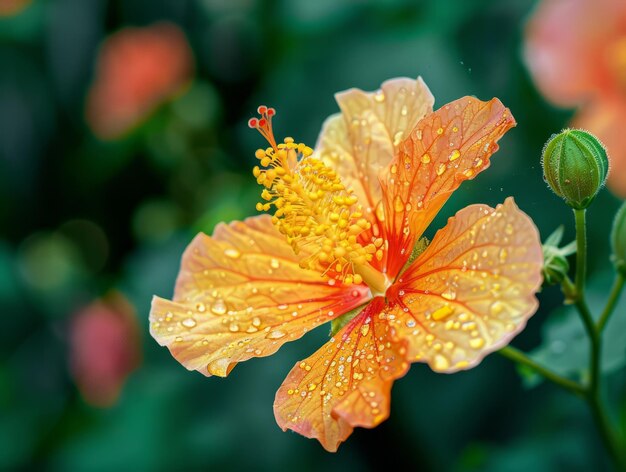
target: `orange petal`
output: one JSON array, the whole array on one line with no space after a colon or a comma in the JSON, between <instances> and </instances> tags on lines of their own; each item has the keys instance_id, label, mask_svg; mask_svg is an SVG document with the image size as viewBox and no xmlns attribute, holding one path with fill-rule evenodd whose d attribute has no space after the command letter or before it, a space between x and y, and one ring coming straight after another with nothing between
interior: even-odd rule
<instances>
[{"instance_id":1,"label":"orange petal","mask_svg":"<svg viewBox=\"0 0 626 472\"><path fill-rule=\"evenodd\" d=\"M437 233L429 247L400 277L394 294L387 293L393 305L395 299L395 317L390 322L399 336L408 340L408 359L427 362L434 371L452 372L473 367L487 354L504 346L523 329L528 318L534 314L538 305L535 295L541 284L542 250L538 232L530 218L517 208L511 197L495 209L482 205L472 205L462 210L449 220L448 225Z\"/></svg>"},{"instance_id":2,"label":"orange petal","mask_svg":"<svg viewBox=\"0 0 626 472\"><path fill-rule=\"evenodd\" d=\"M607 185L614 194L622 198L626 198L626 139L624 135L623 123L626 119L626 100L615 97L608 99L595 101L582 109L574 118L572 123L573 127L585 129L596 135L606 147L610 164L610 171L608 177Z\"/></svg>"},{"instance_id":3,"label":"orange petal","mask_svg":"<svg viewBox=\"0 0 626 472\"><path fill-rule=\"evenodd\" d=\"M489 166L489 158L498 148L497 141L516 124L509 110L496 98L486 102L470 97L464 97L448 104L422 119L403 143L397 156L381 175L384 197L385 238L388 246L386 268L390 277L395 276L404 265L411 253L414 244L456 188L465 180L472 179L480 172Z\"/></svg>"},{"instance_id":4,"label":"orange petal","mask_svg":"<svg viewBox=\"0 0 626 472\"><path fill-rule=\"evenodd\" d=\"M299 338L311 329L365 303L370 297L368 288L361 286L342 286L321 277L317 272L301 269L297 258L282 236L272 225L270 217L263 215L227 225L218 225L212 238L200 233L184 252L173 301L154 297L150 316L152 336L162 345L167 346L175 358L190 370L197 370L205 375L226 376L237 362L274 353L286 342Z\"/></svg>"},{"instance_id":5,"label":"orange petal","mask_svg":"<svg viewBox=\"0 0 626 472\"><path fill-rule=\"evenodd\" d=\"M608 90L616 90L621 86L616 80L615 71L612 66L610 47L614 41L622 35L621 28L626 12L626 4L621 0L546 0L541 2L526 28L525 58L533 77L543 94L554 103L565 106L575 105L590 97Z\"/></svg>"},{"instance_id":6,"label":"orange petal","mask_svg":"<svg viewBox=\"0 0 626 472\"><path fill-rule=\"evenodd\" d=\"M324 124L315 150L325 163L337 171L346 187L352 188L370 221L377 223L375 215L376 209L383 211L379 204L382 198L382 192L378 177L381 170L390 163L396 153L401 142L420 119L432 111L434 98L422 79L397 78L384 82L377 92L366 92L354 88L337 94L336 99L343 113L329 117ZM366 240L371 239L372 231L376 234L377 228L375 224L373 229L363 235Z\"/></svg>"},{"instance_id":7,"label":"orange petal","mask_svg":"<svg viewBox=\"0 0 626 472\"><path fill-rule=\"evenodd\" d=\"M405 360L406 350L404 343L392 339L387 318L383 311L386 307L383 297L377 297L359 315L352 320L333 338L309 358L295 365L276 394L274 409L277 422L283 430L290 429L309 438L317 438L326 450L333 452L337 450L339 444L349 436L355 426L371 428L385 420L389 414L390 392L393 380L403 376L408 371L408 364Z\"/></svg>"}]
</instances>

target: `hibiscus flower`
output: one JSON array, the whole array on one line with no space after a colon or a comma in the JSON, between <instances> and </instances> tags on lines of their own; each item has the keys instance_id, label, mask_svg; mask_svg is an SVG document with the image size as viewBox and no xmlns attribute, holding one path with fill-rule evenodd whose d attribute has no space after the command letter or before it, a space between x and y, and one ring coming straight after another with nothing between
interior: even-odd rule
<instances>
[{"instance_id":1,"label":"hibiscus flower","mask_svg":"<svg viewBox=\"0 0 626 472\"><path fill-rule=\"evenodd\" d=\"M485 355L506 345L524 326L537 307L536 293L541 281L542 251L537 231L531 220L509 199L495 208L476 204L459 211L429 244L421 235L458 185L487 168L498 139L516 123L499 99L484 102L472 97L464 97L432 112L434 98L423 81L400 78L385 82L379 91L368 93L353 88L336 96L342 111L325 122L315 151L288 138L277 144L271 127L274 109L259 106L260 117L249 121L269 141L269 147L255 152L260 164L253 172L263 189L257 210L273 213L217 226L212 237L199 233L184 253L173 300L154 297L150 316L152 336L187 368L208 375L226 376L238 362L269 355L319 325L332 321L333 333L329 341L309 358L296 363L277 393L273 409L279 426L319 440L328 451L335 451L356 426L373 428L389 416L391 384L407 372L412 362L425 362L435 371L449 373L474 367Z\"/></svg>"},{"instance_id":2,"label":"hibiscus flower","mask_svg":"<svg viewBox=\"0 0 626 472\"><path fill-rule=\"evenodd\" d=\"M539 5L526 27L525 58L531 73L539 89L549 101L559 106L580 108L571 123L572 127L585 129L593 133L606 145L611 165L607 185L617 196L626 197L626 142L623 131L623 123L626 119L626 2L619 0L544 0Z\"/></svg>"}]
</instances>

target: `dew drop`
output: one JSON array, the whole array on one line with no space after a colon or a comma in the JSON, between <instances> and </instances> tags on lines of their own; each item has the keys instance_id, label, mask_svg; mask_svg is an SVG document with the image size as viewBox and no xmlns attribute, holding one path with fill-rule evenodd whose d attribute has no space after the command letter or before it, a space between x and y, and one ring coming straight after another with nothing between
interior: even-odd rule
<instances>
[{"instance_id":1,"label":"dew drop","mask_svg":"<svg viewBox=\"0 0 626 472\"><path fill-rule=\"evenodd\" d=\"M191 328L195 327L197 323L196 322L193 318L186 318L181 322L183 326L188 327L186 328Z\"/></svg>"},{"instance_id":2,"label":"dew drop","mask_svg":"<svg viewBox=\"0 0 626 472\"><path fill-rule=\"evenodd\" d=\"M224 251L224 255L230 258L236 259L240 257L242 255L241 254L237 249L233 248L229 248L225 250Z\"/></svg>"},{"instance_id":3,"label":"dew drop","mask_svg":"<svg viewBox=\"0 0 626 472\"><path fill-rule=\"evenodd\" d=\"M403 138L403 132L401 131L395 132L393 144L396 146L400 144Z\"/></svg>"},{"instance_id":4,"label":"dew drop","mask_svg":"<svg viewBox=\"0 0 626 472\"><path fill-rule=\"evenodd\" d=\"M236 323L232 322L229 326L229 331L234 332L235 332L239 331L239 327Z\"/></svg>"},{"instance_id":5,"label":"dew drop","mask_svg":"<svg viewBox=\"0 0 626 472\"><path fill-rule=\"evenodd\" d=\"M492 316L497 316L502 313L503 309L504 311L504 306L502 302L497 301L493 303L492 303L489 310Z\"/></svg>"},{"instance_id":6,"label":"dew drop","mask_svg":"<svg viewBox=\"0 0 626 472\"><path fill-rule=\"evenodd\" d=\"M437 175L441 176L445 171L446 169L446 165L442 163L440 163L436 171Z\"/></svg>"},{"instance_id":7,"label":"dew drop","mask_svg":"<svg viewBox=\"0 0 626 472\"><path fill-rule=\"evenodd\" d=\"M385 101L385 95L383 91L381 90L380 90L376 92L374 96L374 100L379 103L381 103Z\"/></svg>"},{"instance_id":8,"label":"dew drop","mask_svg":"<svg viewBox=\"0 0 626 472\"><path fill-rule=\"evenodd\" d=\"M252 320L252 325L256 327L259 327L261 325L261 321L259 317L254 317Z\"/></svg>"},{"instance_id":9,"label":"dew drop","mask_svg":"<svg viewBox=\"0 0 626 472\"><path fill-rule=\"evenodd\" d=\"M453 308L448 305L444 305L436 310L431 314L431 318L436 321L442 320L446 318L454 313L454 308Z\"/></svg>"},{"instance_id":10,"label":"dew drop","mask_svg":"<svg viewBox=\"0 0 626 472\"><path fill-rule=\"evenodd\" d=\"M482 338L472 338L469 343L472 348L475 349L479 349L483 347L485 343L484 339Z\"/></svg>"},{"instance_id":11,"label":"dew drop","mask_svg":"<svg viewBox=\"0 0 626 472\"><path fill-rule=\"evenodd\" d=\"M450 154L449 157L449 161L453 161L459 158L461 155L460 151L458 149L454 149Z\"/></svg>"},{"instance_id":12,"label":"dew drop","mask_svg":"<svg viewBox=\"0 0 626 472\"><path fill-rule=\"evenodd\" d=\"M431 162L431 156L427 153L422 155L421 160L422 163L427 164Z\"/></svg>"},{"instance_id":13,"label":"dew drop","mask_svg":"<svg viewBox=\"0 0 626 472\"><path fill-rule=\"evenodd\" d=\"M439 371L445 370L449 368L450 364L447 358L442 355L437 354L434 358L433 366L434 370Z\"/></svg>"},{"instance_id":14,"label":"dew drop","mask_svg":"<svg viewBox=\"0 0 626 472\"><path fill-rule=\"evenodd\" d=\"M273 269L277 269L281 266L280 265L279 261L273 258L272 258L270 262L270 267Z\"/></svg>"},{"instance_id":15,"label":"dew drop","mask_svg":"<svg viewBox=\"0 0 626 472\"><path fill-rule=\"evenodd\" d=\"M403 202L400 196L398 195L397 194L394 200L394 210L397 212L401 212L403 211L405 207Z\"/></svg>"},{"instance_id":16,"label":"dew drop","mask_svg":"<svg viewBox=\"0 0 626 472\"><path fill-rule=\"evenodd\" d=\"M201 313L205 312L206 311L206 307L205 304L200 302L196 304L196 310Z\"/></svg>"},{"instance_id":17,"label":"dew drop","mask_svg":"<svg viewBox=\"0 0 626 472\"><path fill-rule=\"evenodd\" d=\"M271 339L279 339L285 336L286 334L285 332L278 330L273 330L275 331L271 331L267 334L266 338Z\"/></svg>"},{"instance_id":18,"label":"dew drop","mask_svg":"<svg viewBox=\"0 0 626 472\"><path fill-rule=\"evenodd\" d=\"M216 299L213 303L211 307L211 310L214 314L219 315L224 315L227 311L227 307L225 302L221 299Z\"/></svg>"},{"instance_id":19,"label":"dew drop","mask_svg":"<svg viewBox=\"0 0 626 472\"><path fill-rule=\"evenodd\" d=\"M447 300L455 300L456 298L456 292L452 290L447 290L441 294L442 298L446 299Z\"/></svg>"}]
</instances>

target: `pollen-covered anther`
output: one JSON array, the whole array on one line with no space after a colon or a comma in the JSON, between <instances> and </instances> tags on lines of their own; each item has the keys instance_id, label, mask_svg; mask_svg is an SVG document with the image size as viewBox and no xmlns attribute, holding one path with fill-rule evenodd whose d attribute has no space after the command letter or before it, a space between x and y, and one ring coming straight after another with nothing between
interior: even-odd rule
<instances>
[{"instance_id":1,"label":"pollen-covered anther","mask_svg":"<svg viewBox=\"0 0 626 472\"><path fill-rule=\"evenodd\" d=\"M254 153L261 166L254 166L253 173L258 183L264 187L261 193L262 201L256 204L257 211L273 211L273 223L285 237L296 253L306 249L310 254L299 263L304 268L317 270L346 284L363 282L361 275L354 273L354 264L366 264L374 258L378 248L373 244L363 246L359 241L359 235L370 229L371 224L363 217L363 213L352 190L345 187L337 173L311 154L313 150L305 144L296 142L290 137L285 138L282 143L277 143L273 135L271 119L275 112L271 108L259 107L260 118L252 118L248 123L266 138L270 145L267 149L259 149Z\"/></svg>"}]
</instances>

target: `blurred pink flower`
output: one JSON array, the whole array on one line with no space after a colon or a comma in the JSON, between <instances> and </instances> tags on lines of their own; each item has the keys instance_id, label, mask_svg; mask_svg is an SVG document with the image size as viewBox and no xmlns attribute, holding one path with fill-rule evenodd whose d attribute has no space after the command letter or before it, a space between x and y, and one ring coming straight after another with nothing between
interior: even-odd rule
<instances>
[{"instance_id":1,"label":"blurred pink flower","mask_svg":"<svg viewBox=\"0 0 626 472\"><path fill-rule=\"evenodd\" d=\"M127 378L139 365L141 361L140 336L134 309L126 299L119 294L109 299L95 302L81 309L73 318L70 328L70 371L85 401L93 406L104 407L112 406L117 401L122 387Z\"/></svg>"},{"instance_id":2,"label":"blurred pink flower","mask_svg":"<svg viewBox=\"0 0 626 472\"><path fill-rule=\"evenodd\" d=\"M611 164L608 185L614 193L626 198L626 86L626 0L544 0L539 5L526 28L525 58L534 79L541 92L556 105L580 107L572 122L572 126L586 129L597 135L606 144Z\"/></svg>"},{"instance_id":3,"label":"blurred pink flower","mask_svg":"<svg viewBox=\"0 0 626 472\"><path fill-rule=\"evenodd\" d=\"M95 78L87 98L86 111L87 121L96 136L104 140L110 140L118 138L142 121L161 104L181 91L191 80L194 64L192 53L183 32L175 25L168 23L158 23L151 26L142 28L126 28L110 36L103 44L97 62Z\"/></svg>"},{"instance_id":4,"label":"blurred pink flower","mask_svg":"<svg viewBox=\"0 0 626 472\"><path fill-rule=\"evenodd\" d=\"M0 17L6 17L15 15L19 13L31 3L31 0L0 0Z\"/></svg>"}]
</instances>

